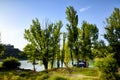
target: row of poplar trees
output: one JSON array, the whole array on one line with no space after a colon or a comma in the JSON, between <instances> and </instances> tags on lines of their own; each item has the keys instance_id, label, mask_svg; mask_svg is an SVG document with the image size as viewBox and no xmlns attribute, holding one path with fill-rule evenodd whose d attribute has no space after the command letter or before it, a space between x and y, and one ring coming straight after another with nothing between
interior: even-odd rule
<instances>
[{"instance_id":1,"label":"row of poplar trees","mask_svg":"<svg viewBox=\"0 0 120 80\"><path fill-rule=\"evenodd\" d=\"M67 19L69 23L67 24L66 25L67 32L61 32L61 28L63 27L62 21L58 21L57 23L49 23L46 21L45 25L42 26L39 21L38 19L32 20L32 24L30 25L30 29L25 29L24 37L29 43L24 47L24 51L28 58L28 60L32 62L34 69L35 72L35 65L37 61L41 61L44 66L45 70L47 70L50 64L51 68L54 68L56 64L57 66L58 67L63 67L63 65L64 63L67 67L70 60L73 66L74 63L74 59L78 64L79 59L88 60L92 60L96 57L107 57L105 56L109 53L115 53L115 54L114 58L117 59L117 62L120 63L120 49L119 51L120 45L120 10L117 8L114 9L114 11L110 17L106 19L106 23L105 28L106 32L107 33L103 34L105 39L108 41L108 45L106 46L103 40L98 40L99 31L96 25L88 23L89 22L83 21L83 22L81 27L78 27L78 16L76 10L71 6L70 6L66 8L66 19Z\"/></svg>"}]
</instances>

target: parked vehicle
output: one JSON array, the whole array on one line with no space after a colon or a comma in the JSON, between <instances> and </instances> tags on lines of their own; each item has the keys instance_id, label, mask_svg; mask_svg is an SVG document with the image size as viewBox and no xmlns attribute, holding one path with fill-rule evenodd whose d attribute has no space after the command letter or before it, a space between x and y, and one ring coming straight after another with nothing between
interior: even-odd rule
<instances>
[{"instance_id":1,"label":"parked vehicle","mask_svg":"<svg viewBox=\"0 0 120 80\"><path fill-rule=\"evenodd\" d=\"M78 63L79 64L75 64L72 66L81 67L88 67L89 64L87 64L89 63L83 60L79 60Z\"/></svg>"}]
</instances>

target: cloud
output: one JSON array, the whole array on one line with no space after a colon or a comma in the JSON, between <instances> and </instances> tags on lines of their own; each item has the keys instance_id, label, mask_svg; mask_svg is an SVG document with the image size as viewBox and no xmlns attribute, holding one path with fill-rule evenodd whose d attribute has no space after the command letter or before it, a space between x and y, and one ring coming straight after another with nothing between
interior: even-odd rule
<instances>
[{"instance_id":1,"label":"cloud","mask_svg":"<svg viewBox=\"0 0 120 80\"><path fill-rule=\"evenodd\" d=\"M80 12L84 12L91 8L89 5L88 7L84 7L80 9Z\"/></svg>"}]
</instances>

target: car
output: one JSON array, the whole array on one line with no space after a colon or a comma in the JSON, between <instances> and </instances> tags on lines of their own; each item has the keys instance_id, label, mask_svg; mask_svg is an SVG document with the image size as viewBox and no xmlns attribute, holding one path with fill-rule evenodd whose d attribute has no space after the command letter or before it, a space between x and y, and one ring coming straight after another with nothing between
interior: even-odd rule
<instances>
[{"instance_id":1,"label":"car","mask_svg":"<svg viewBox=\"0 0 120 80\"><path fill-rule=\"evenodd\" d=\"M75 64L72 66L81 67L88 67L88 62L87 62L83 60L79 60L78 63L79 64Z\"/></svg>"}]
</instances>

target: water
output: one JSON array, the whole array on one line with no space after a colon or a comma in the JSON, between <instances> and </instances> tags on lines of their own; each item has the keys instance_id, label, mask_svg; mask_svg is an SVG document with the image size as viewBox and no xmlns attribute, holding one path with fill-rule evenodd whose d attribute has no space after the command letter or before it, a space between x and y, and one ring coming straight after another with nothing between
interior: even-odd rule
<instances>
[{"instance_id":1,"label":"water","mask_svg":"<svg viewBox=\"0 0 120 80\"><path fill-rule=\"evenodd\" d=\"M29 69L33 70L33 66L32 63L31 63L26 60L22 60L18 62L22 63L21 64L20 68L23 69ZM38 64L35 65L36 71L40 71L44 70L44 66L39 64L39 61Z\"/></svg>"},{"instance_id":2,"label":"water","mask_svg":"<svg viewBox=\"0 0 120 80\"><path fill-rule=\"evenodd\" d=\"M32 63L31 63L26 60L21 60L19 61L21 64L20 68L23 69L28 69L33 70L33 66ZM44 66L39 64L40 62L39 61L36 63L39 63L35 65L36 71L40 71L44 70ZM57 68L57 64L53 66L55 67L56 68ZM69 63L69 66L72 66L72 64L70 65ZM60 66L61 68L61 64L60 62ZM65 67L64 63L63 66L64 67ZM55 63L57 63L56 61Z\"/></svg>"},{"instance_id":3,"label":"water","mask_svg":"<svg viewBox=\"0 0 120 80\"><path fill-rule=\"evenodd\" d=\"M28 69L33 70L33 66L32 63L31 63L26 60L21 60L19 61L21 64L20 68L23 69ZM35 65L36 71L40 71L44 70L44 66L39 64L40 62L38 60L38 64ZM95 66L93 64L95 63L92 61L89 62L89 67L92 68ZM72 66L70 63L69 66ZM57 65L54 66L57 67ZM63 65L64 67L66 66L64 65ZM1 64L1 60L0 62ZM71 64L71 61L70 62Z\"/></svg>"}]
</instances>

